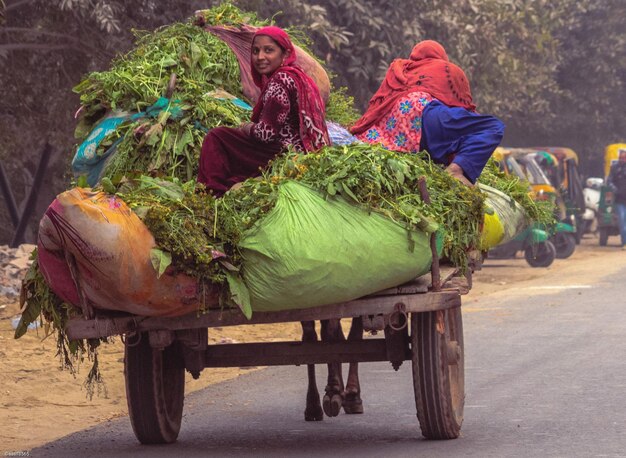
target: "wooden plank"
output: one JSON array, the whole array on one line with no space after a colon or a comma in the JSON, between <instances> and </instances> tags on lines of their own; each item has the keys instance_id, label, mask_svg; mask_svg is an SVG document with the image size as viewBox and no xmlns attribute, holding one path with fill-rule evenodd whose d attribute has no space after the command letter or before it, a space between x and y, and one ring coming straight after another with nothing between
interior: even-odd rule
<instances>
[{"instance_id":1,"label":"wooden plank","mask_svg":"<svg viewBox=\"0 0 626 458\"><path fill-rule=\"evenodd\" d=\"M374 297L388 295L398 295L411 294L426 293L429 291L430 281L430 275L423 275L413 280L398 286L379 291L375 293L363 297Z\"/></svg>"},{"instance_id":2,"label":"wooden plank","mask_svg":"<svg viewBox=\"0 0 626 458\"><path fill-rule=\"evenodd\" d=\"M379 291L364 297L374 297L388 295L399 295L410 294L427 293L432 287L432 280L430 274L426 274L415 279L398 286ZM446 265L440 266L440 283L442 287L450 289L457 287L446 285L447 282L455 279L459 272L457 267Z\"/></svg>"},{"instance_id":3,"label":"wooden plank","mask_svg":"<svg viewBox=\"0 0 626 458\"><path fill-rule=\"evenodd\" d=\"M455 290L459 292L459 294L463 295L468 294L470 290L470 286L467 277L453 277L447 281L444 285L443 291L451 291Z\"/></svg>"},{"instance_id":4,"label":"wooden plank","mask_svg":"<svg viewBox=\"0 0 626 458\"><path fill-rule=\"evenodd\" d=\"M407 312L423 312L447 309L461 306L461 296L457 290L434 293L371 297L359 299L342 303L302 309L273 312L254 312L251 320L247 320L238 310L210 311L199 316L195 313L180 317L145 317L135 316L87 320L81 319L71 320L67 327L67 331L69 339L96 338L137 331L145 331L163 329L175 330L208 327L219 327L239 325L307 321L340 318L349 318L364 315L391 314L398 303L404 304Z\"/></svg>"},{"instance_id":5,"label":"wooden plank","mask_svg":"<svg viewBox=\"0 0 626 458\"><path fill-rule=\"evenodd\" d=\"M238 344L212 345L205 351L205 367L236 367L259 366L294 365L338 363L387 361L386 343L383 338L359 341L327 342L277 342ZM411 359L408 346L404 355L404 360Z\"/></svg>"}]
</instances>

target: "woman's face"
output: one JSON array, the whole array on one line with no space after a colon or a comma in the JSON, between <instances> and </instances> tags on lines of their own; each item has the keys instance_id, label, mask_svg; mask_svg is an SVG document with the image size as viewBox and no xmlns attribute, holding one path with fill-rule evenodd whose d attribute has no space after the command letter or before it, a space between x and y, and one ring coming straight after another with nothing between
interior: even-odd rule
<instances>
[{"instance_id":1,"label":"woman's face","mask_svg":"<svg viewBox=\"0 0 626 458\"><path fill-rule=\"evenodd\" d=\"M252 62L255 69L260 75L271 75L276 69L280 67L287 54L273 39L268 36L260 35L254 38L252 45Z\"/></svg>"}]
</instances>

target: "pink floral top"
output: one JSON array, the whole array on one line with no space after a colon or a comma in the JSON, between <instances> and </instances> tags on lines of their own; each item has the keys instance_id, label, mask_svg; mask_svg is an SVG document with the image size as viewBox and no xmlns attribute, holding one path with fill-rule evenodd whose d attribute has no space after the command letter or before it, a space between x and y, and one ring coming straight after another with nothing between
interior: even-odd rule
<instances>
[{"instance_id":1,"label":"pink floral top","mask_svg":"<svg viewBox=\"0 0 626 458\"><path fill-rule=\"evenodd\" d=\"M378 143L390 150L405 152L419 152L422 133L422 114L425 107L434 99L429 93L415 91L409 94L405 97L401 98L393 110L378 123L372 126L367 130L355 136L366 143Z\"/></svg>"}]
</instances>

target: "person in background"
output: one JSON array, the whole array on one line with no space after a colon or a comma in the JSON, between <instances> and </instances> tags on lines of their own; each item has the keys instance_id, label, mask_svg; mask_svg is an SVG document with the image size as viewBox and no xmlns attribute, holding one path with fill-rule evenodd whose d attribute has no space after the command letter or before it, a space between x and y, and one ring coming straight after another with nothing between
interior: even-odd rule
<instances>
[{"instance_id":1,"label":"person in background","mask_svg":"<svg viewBox=\"0 0 626 458\"><path fill-rule=\"evenodd\" d=\"M622 250L626 250L626 150L622 149L619 151L618 162L612 165L607 180L607 184L614 190L614 204L615 212L618 217L618 221L620 230Z\"/></svg>"},{"instance_id":2,"label":"person in background","mask_svg":"<svg viewBox=\"0 0 626 458\"><path fill-rule=\"evenodd\" d=\"M452 176L469 185L475 182L495 148L499 145L504 133L504 124L495 116L476 114L468 81L462 69L450 62L444 49L437 41L428 40L418 43L413 49L409 59L397 59L392 62L380 87L371 99L367 110L350 130L360 140L371 143L379 143L392 151L415 152L426 150L434 161L445 165L447 170Z\"/></svg>"},{"instance_id":3,"label":"person in background","mask_svg":"<svg viewBox=\"0 0 626 458\"><path fill-rule=\"evenodd\" d=\"M248 178L259 175L259 169L267 165L270 160L290 146L302 152L311 152L330 144L325 119L325 106L316 83L297 66L295 49L287 33L278 27L269 26L258 29L253 38L251 53L251 69L254 82L261 90L261 94L253 110L251 121L238 128L218 127L210 130L204 139L199 164L198 180L219 197L236 184Z\"/></svg>"}]
</instances>

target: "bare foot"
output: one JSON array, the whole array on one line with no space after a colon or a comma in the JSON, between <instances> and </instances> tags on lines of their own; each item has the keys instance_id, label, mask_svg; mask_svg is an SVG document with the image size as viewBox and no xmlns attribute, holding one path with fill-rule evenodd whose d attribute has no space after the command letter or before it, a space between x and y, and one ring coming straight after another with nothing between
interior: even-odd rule
<instances>
[{"instance_id":1,"label":"bare foot","mask_svg":"<svg viewBox=\"0 0 626 458\"><path fill-rule=\"evenodd\" d=\"M243 186L244 182L243 181L241 182L236 183L228 190L230 191L234 191L239 189ZM258 176L251 179L258 181L260 181L264 178L262 176Z\"/></svg>"},{"instance_id":2,"label":"bare foot","mask_svg":"<svg viewBox=\"0 0 626 458\"><path fill-rule=\"evenodd\" d=\"M461 167L455 163L451 163L445 170L452 176L464 184L470 187L474 186L465 176Z\"/></svg>"}]
</instances>

